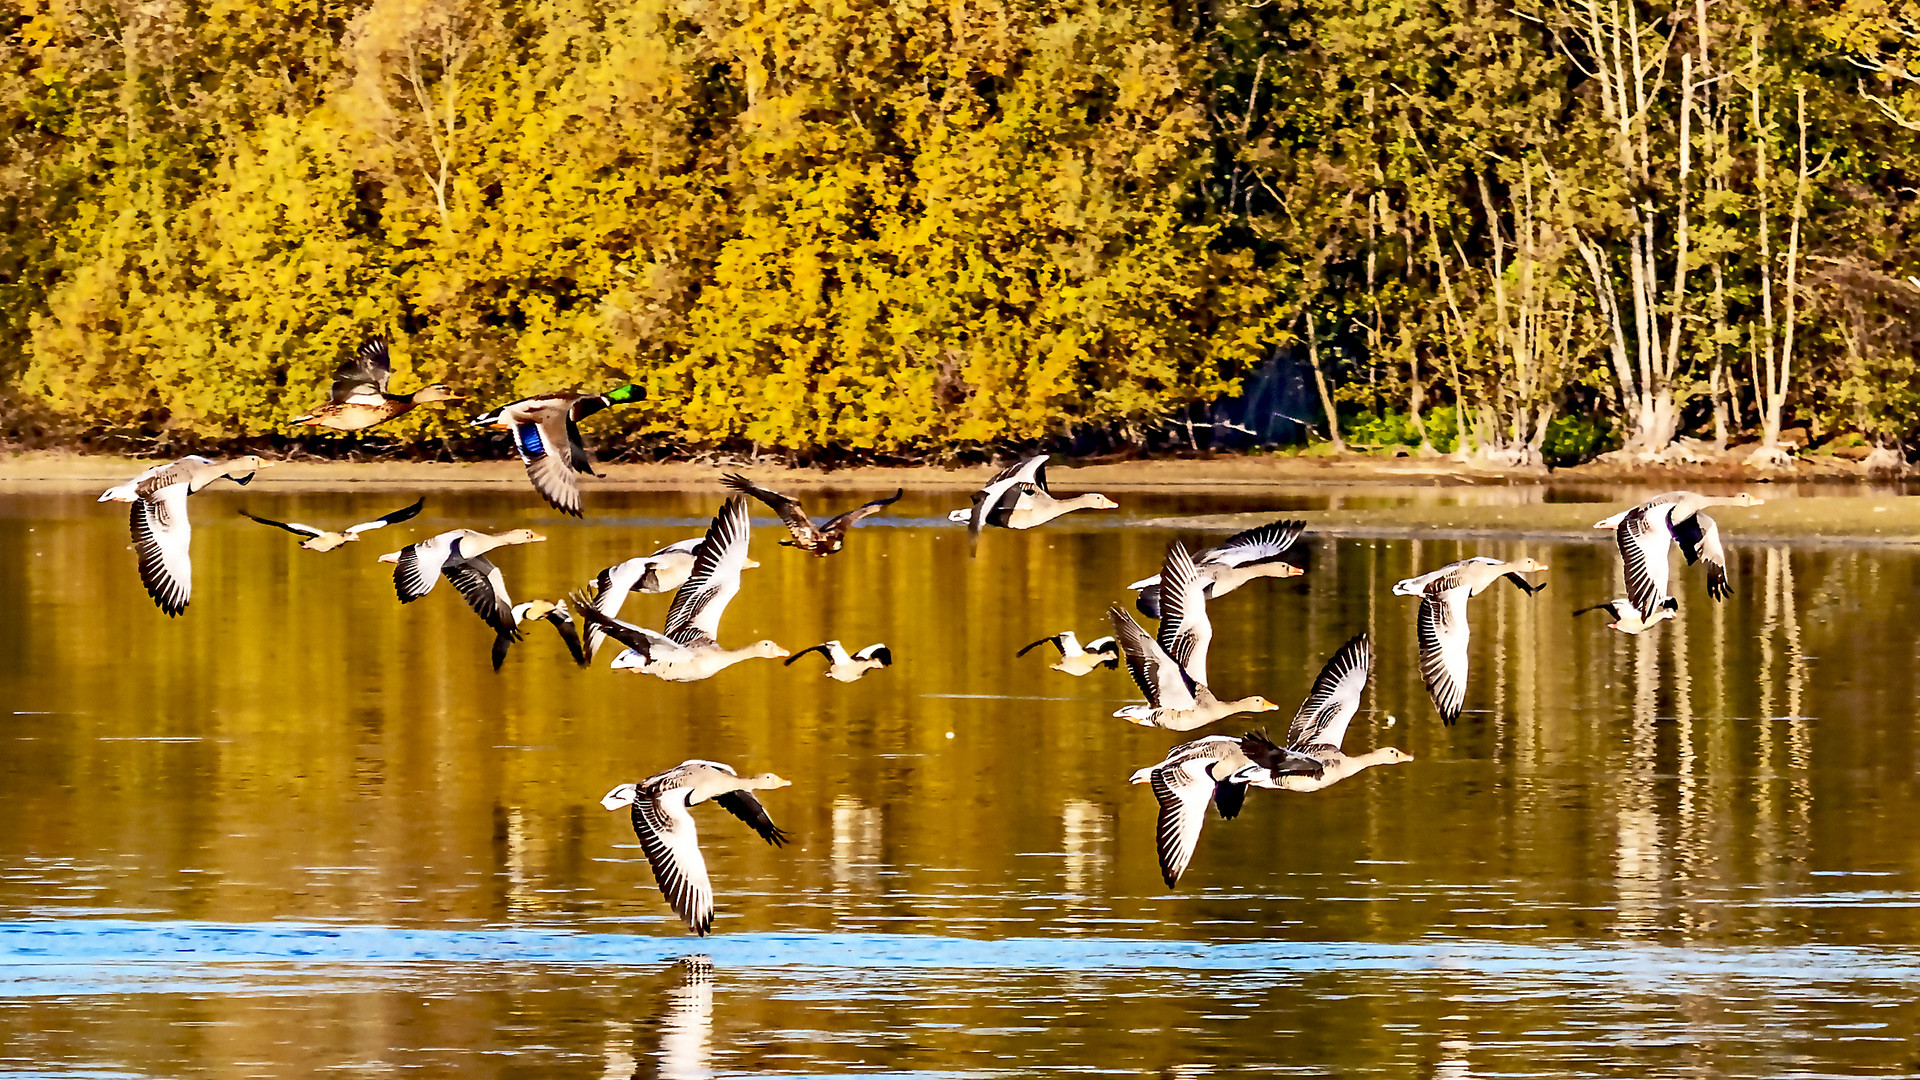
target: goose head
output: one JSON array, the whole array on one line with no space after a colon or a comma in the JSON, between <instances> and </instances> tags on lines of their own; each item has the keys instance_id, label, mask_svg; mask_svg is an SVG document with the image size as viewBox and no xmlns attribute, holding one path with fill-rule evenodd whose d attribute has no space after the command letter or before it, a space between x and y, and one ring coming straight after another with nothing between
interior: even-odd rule
<instances>
[{"instance_id":1,"label":"goose head","mask_svg":"<svg viewBox=\"0 0 1920 1080\"><path fill-rule=\"evenodd\" d=\"M1380 748L1374 752L1382 764L1398 764L1414 761L1415 757L1411 754L1392 746Z\"/></svg>"},{"instance_id":2,"label":"goose head","mask_svg":"<svg viewBox=\"0 0 1920 1080\"><path fill-rule=\"evenodd\" d=\"M1088 507L1094 509L1119 509L1119 504L1103 494L1097 493L1089 493L1081 497Z\"/></svg>"},{"instance_id":3,"label":"goose head","mask_svg":"<svg viewBox=\"0 0 1920 1080\"><path fill-rule=\"evenodd\" d=\"M750 656L766 658L782 658L790 655L789 651L771 640L763 639L746 647L742 652Z\"/></svg>"},{"instance_id":4,"label":"goose head","mask_svg":"<svg viewBox=\"0 0 1920 1080\"><path fill-rule=\"evenodd\" d=\"M1742 506L1756 506L1765 504L1763 500L1745 492L1741 492L1732 497L1727 505Z\"/></svg>"},{"instance_id":5,"label":"goose head","mask_svg":"<svg viewBox=\"0 0 1920 1080\"><path fill-rule=\"evenodd\" d=\"M1235 702L1241 712L1266 712L1279 710L1280 706L1261 696L1257 695Z\"/></svg>"},{"instance_id":6,"label":"goose head","mask_svg":"<svg viewBox=\"0 0 1920 1080\"><path fill-rule=\"evenodd\" d=\"M245 455L228 462L223 474L243 486L251 482L254 476L259 470L276 466L280 462L267 460L255 455Z\"/></svg>"},{"instance_id":7,"label":"goose head","mask_svg":"<svg viewBox=\"0 0 1920 1080\"><path fill-rule=\"evenodd\" d=\"M1549 566L1530 557L1526 557L1506 564L1507 572L1530 573L1549 570Z\"/></svg>"},{"instance_id":8,"label":"goose head","mask_svg":"<svg viewBox=\"0 0 1920 1080\"><path fill-rule=\"evenodd\" d=\"M546 541L547 538L528 529L523 528L510 531L495 537L499 545L513 545Z\"/></svg>"},{"instance_id":9,"label":"goose head","mask_svg":"<svg viewBox=\"0 0 1920 1080\"><path fill-rule=\"evenodd\" d=\"M756 789L776 789L791 786L792 782L773 773L762 773L745 779L745 783Z\"/></svg>"},{"instance_id":10,"label":"goose head","mask_svg":"<svg viewBox=\"0 0 1920 1080\"><path fill-rule=\"evenodd\" d=\"M602 798L601 805L608 810L615 810L630 806L636 801L637 793L637 786L632 783L625 783L615 787Z\"/></svg>"}]
</instances>

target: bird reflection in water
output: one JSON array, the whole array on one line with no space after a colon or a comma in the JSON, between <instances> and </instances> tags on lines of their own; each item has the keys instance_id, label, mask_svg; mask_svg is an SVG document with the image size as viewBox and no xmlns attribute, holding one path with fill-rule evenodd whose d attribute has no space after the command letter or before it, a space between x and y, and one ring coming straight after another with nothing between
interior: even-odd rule
<instances>
[{"instance_id":1,"label":"bird reflection in water","mask_svg":"<svg viewBox=\"0 0 1920 1080\"><path fill-rule=\"evenodd\" d=\"M1467 1080L1471 1075L1467 1053L1472 1049L1471 1042L1463 1038L1453 1038L1441 1041L1438 1046L1439 1054L1432 1073L1433 1080Z\"/></svg>"},{"instance_id":2,"label":"bird reflection in water","mask_svg":"<svg viewBox=\"0 0 1920 1080\"><path fill-rule=\"evenodd\" d=\"M651 1080L706 1080L714 1075L710 1064L712 1024L714 964L706 954L692 954L677 961L672 970L678 974L675 983L665 993L665 1007L654 1022L636 1024L633 1052L609 1050L606 1069L601 1080ZM642 1044L646 1027L658 1027L657 1045L649 1053Z\"/></svg>"}]
</instances>

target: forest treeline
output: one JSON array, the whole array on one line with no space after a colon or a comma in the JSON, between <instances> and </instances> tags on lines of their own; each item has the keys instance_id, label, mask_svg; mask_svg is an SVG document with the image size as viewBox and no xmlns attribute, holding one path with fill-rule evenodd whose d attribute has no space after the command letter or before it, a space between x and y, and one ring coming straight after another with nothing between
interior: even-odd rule
<instances>
[{"instance_id":1,"label":"forest treeline","mask_svg":"<svg viewBox=\"0 0 1920 1080\"><path fill-rule=\"evenodd\" d=\"M396 390L446 381L481 406L543 389L641 383L648 401L595 419L596 427L663 443L908 454L1085 435L1139 441L1234 391L1249 369L1280 351L1311 366L1324 435L1458 448L1498 462L1534 463L1575 423L1607 444L1655 454L1683 436L1775 446L1784 427L1920 444L1920 217L1920 14L1909 0L1637 3L1625 0L1271 0L1256 4L877 0L12 0L0 18L0 397L15 435L146 438L167 445L285 433L365 335L392 338ZM422 408L390 427L402 439L440 439L478 410Z\"/></svg>"}]
</instances>

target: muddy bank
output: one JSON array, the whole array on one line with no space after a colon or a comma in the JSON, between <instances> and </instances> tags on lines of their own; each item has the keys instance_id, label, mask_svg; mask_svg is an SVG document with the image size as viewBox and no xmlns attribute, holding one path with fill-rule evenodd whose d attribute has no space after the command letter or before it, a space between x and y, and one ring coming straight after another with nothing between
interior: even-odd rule
<instances>
[{"instance_id":1,"label":"muddy bank","mask_svg":"<svg viewBox=\"0 0 1920 1080\"><path fill-rule=\"evenodd\" d=\"M1292 454L1253 454L1151 459L1059 461L1049 466L1049 482L1061 491L1104 490L1202 491L1259 487L1316 489L1366 486L1377 496L1446 488L1605 488L1624 484L1656 491L1685 486L1714 491L1749 483L1887 486L1889 478L1870 476L1856 463L1836 458L1800 458L1793 468L1767 471L1747 469L1722 460L1693 464L1636 465L1597 463L1553 471L1493 469L1441 457L1311 456ZM604 477L585 484L616 490L720 488L719 477L738 468L765 482L797 488L906 488L924 490L972 490L997 470L990 466L866 466L830 469L788 468L771 458L757 462L741 458L714 461L600 465ZM301 460L279 462L261 481L326 488L369 486L440 487L525 484L524 469L516 460L457 462ZM106 485L123 480L154 464L153 459L31 451L0 458L0 487L16 489L41 485Z\"/></svg>"},{"instance_id":2,"label":"muddy bank","mask_svg":"<svg viewBox=\"0 0 1920 1080\"><path fill-rule=\"evenodd\" d=\"M1629 497L1611 501L1491 504L1444 504L1431 502L1392 506L1346 506L1323 510L1289 511L1285 516L1303 519L1314 534L1343 537L1535 539L1579 540L1612 543L1612 533L1592 528L1595 522L1633 503ZM1864 490L1844 495L1796 495L1784 489L1763 487L1760 491L1769 501L1755 507L1720 507L1710 510L1728 543L1748 541L1920 544L1920 498ZM1173 528L1234 531L1272 520L1273 514L1218 514L1154 519L1153 525Z\"/></svg>"}]
</instances>

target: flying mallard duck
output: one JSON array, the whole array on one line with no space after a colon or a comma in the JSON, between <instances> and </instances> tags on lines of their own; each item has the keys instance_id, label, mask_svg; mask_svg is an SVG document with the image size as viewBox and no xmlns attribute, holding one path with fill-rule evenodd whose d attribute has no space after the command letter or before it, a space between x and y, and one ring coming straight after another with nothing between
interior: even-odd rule
<instances>
[{"instance_id":1,"label":"flying mallard duck","mask_svg":"<svg viewBox=\"0 0 1920 1080\"><path fill-rule=\"evenodd\" d=\"M642 400L645 395L641 387L629 383L605 394L587 395L574 392L558 392L536 395L497 408L474 419L471 426L492 426L510 430L534 488L552 507L572 516L581 516L582 509L576 474L597 475L576 423L606 408Z\"/></svg>"},{"instance_id":2,"label":"flying mallard duck","mask_svg":"<svg viewBox=\"0 0 1920 1080\"><path fill-rule=\"evenodd\" d=\"M358 353L335 370L329 401L305 415L293 418L292 423L341 431L365 430L409 412L419 404L458 399L445 384L431 384L404 396L386 392L391 373L388 345L385 339L376 336L363 344Z\"/></svg>"}]
</instances>

